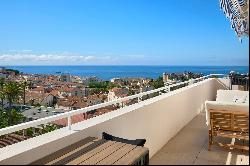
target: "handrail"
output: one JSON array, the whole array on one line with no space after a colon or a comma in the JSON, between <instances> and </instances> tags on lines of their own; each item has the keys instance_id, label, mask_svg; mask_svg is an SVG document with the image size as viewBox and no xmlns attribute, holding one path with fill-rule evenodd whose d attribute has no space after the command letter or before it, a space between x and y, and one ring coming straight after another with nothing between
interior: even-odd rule
<instances>
[{"instance_id":1,"label":"handrail","mask_svg":"<svg viewBox=\"0 0 250 166\"><path fill-rule=\"evenodd\" d=\"M95 105L67 112L51 116L35 120L27 122L12 126L0 129L0 136L3 135L11 133L28 128L37 126L43 124L44 124L60 119L64 118L68 118L68 128L71 129L71 116L83 113L89 112L89 111L105 107L110 105L115 104L126 101L132 99L139 98L145 95L151 94L157 92L164 90L171 89L169 88L173 87L188 83L192 85L193 81L197 81L205 79L215 75L219 76L220 75L225 75L223 74L211 74L206 76L205 76L194 79L190 79L190 80L174 84L166 86L156 89L149 91L144 92L118 99Z\"/></svg>"}]
</instances>

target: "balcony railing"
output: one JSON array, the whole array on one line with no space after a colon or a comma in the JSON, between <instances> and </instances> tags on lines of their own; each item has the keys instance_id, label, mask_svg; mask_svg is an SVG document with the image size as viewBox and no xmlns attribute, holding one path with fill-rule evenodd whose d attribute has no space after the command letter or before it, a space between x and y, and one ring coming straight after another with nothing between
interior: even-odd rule
<instances>
[{"instance_id":1,"label":"balcony railing","mask_svg":"<svg viewBox=\"0 0 250 166\"><path fill-rule=\"evenodd\" d=\"M67 118L68 119L67 126L70 131L71 129L71 117L78 114L86 113L93 110L105 107L111 105L123 102L134 99L137 99L139 103L140 102L142 97L146 95L148 95L161 92L163 93L167 93L171 91L171 88L178 87L182 87L196 83L209 78L212 77L220 77L225 75L223 74L212 74L205 76L194 79L190 79L190 80L170 85L149 91L137 94L122 98L107 102L95 105L80 109L71 111L56 115L48 117L43 118L36 120L8 127L1 129L0 130L0 136L8 134L25 129L32 127L35 127L40 125L49 123L63 118Z\"/></svg>"},{"instance_id":2,"label":"balcony railing","mask_svg":"<svg viewBox=\"0 0 250 166\"><path fill-rule=\"evenodd\" d=\"M150 150L149 157L151 157L155 154L173 137L196 116L200 113L204 111L205 106L204 104L206 100L215 100L217 89L229 89L230 82L229 78L222 75L209 75L204 77L183 82L139 94L89 107L53 116L2 129L5 133L0 133L4 137L8 138L15 134L3 134L12 132L21 134L27 131L29 135L33 129L41 134L33 136L27 140L9 145L0 149L0 164L29 164L46 156L69 146L89 136L93 137L100 138L103 132L106 132L119 137L130 139L135 139L142 138L147 140L145 146ZM126 103L125 107L114 110L95 117L82 120L74 124L76 115L80 112L89 112L88 110L105 107L110 104L117 103L122 106L121 101ZM63 122L66 122L64 127L45 133L38 130L41 127L36 125L45 123L54 124L53 120L58 120L64 116ZM70 117L69 126L66 126L68 117ZM147 95L146 99L143 95ZM127 102L128 99L132 101ZM31 127L26 129L26 127Z\"/></svg>"}]
</instances>

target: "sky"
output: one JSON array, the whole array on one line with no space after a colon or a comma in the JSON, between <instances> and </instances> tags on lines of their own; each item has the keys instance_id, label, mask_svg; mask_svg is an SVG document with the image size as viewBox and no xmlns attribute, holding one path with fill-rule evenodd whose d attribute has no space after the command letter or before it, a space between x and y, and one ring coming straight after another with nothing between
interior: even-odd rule
<instances>
[{"instance_id":1,"label":"sky","mask_svg":"<svg viewBox=\"0 0 250 166\"><path fill-rule=\"evenodd\" d=\"M241 44L232 28L229 21L225 16L219 5L219 0L103 0L0 0L0 65L116 65L185 65L208 66L212 65L221 66L248 66L249 56L249 38L244 38Z\"/></svg>"}]
</instances>

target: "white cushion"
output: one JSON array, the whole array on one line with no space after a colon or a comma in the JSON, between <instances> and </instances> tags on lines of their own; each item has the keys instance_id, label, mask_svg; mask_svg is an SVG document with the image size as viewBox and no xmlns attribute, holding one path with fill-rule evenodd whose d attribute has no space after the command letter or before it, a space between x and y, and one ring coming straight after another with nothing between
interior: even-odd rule
<instances>
[{"instance_id":1,"label":"white cushion","mask_svg":"<svg viewBox=\"0 0 250 166\"><path fill-rule=\"evenodd\" d=\"M217 101L231 102L235 102L234 97L235 99L235 95L236 96L247 98L248 95L249 97L249 91L233 90L217 90L216 102Z\"/></svg>"},{"instance_id":2,"label":"white cushion","mask_svg":"<svg viewBox=\"0 0 250 166\"><path fill-rule=\"evenodd\" d=\"M211 109L219 110L224 111L222 110L227 111L244 111L249 112L249 104L247 103L241 103L229 102L225 102L219 101L221 102L215 101L206 101L205 103L206 119L206 123L209 127L210 123L210 118L208 110Z\"/></svg>"},{"instance_id":3,"label":"white cushion","mask_svg":"<svg viewBox=\"0 0 250 166\"><path fill-rule=\"evenodd\" d=\"M249 106L249 95L247 95L244 103L248 104Z\"/></svg>"},{"instance_id":4,"label":"white cushion","mask_svg":"<svg viewBox=\"0 0 250 166\"><path fill-rule=\"evenodd\" d=\"M244 103L246 99L246 96L234 96L233 101L233 102L238 103Z\"/></svg>"}]
</instances>

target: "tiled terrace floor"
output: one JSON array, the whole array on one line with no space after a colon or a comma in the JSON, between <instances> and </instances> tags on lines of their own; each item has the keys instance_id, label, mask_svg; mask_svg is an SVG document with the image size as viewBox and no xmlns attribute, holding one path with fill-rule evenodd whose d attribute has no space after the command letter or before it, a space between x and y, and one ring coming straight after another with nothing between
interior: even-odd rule
<instances>
[{"instance_id":1,"label":"tiled terrace floor","mask_svg":"<svg viewBox=\"0 0 250 166\"><path fill-rule=\"evenodd\" d=\"M216 145L213 145L211 151L208 151L208 129L205 123L205 113L203 112L198 115L175 136L159 151L150 159L150 165L168 165L172 164L177 165L217 165L215 164L222 165L234 165L249 164L249 156L248 152L243 152L239 150L231 150L220 147ZM222 140L229 143L233 140L228 139L226 140Z\"/></svg>"}]
</instances>

